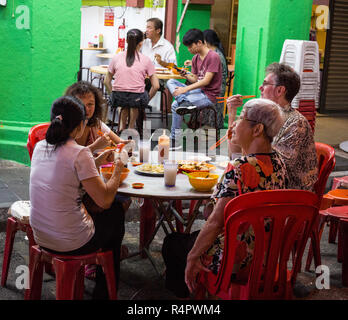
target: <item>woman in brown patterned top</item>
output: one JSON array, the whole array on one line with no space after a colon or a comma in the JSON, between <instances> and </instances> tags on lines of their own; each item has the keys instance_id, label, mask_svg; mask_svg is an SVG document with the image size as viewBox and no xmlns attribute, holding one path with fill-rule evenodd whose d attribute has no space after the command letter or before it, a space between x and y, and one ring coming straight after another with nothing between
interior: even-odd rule
<instances>
[{"instance_id":1,"label":"woman in brown patterned top","mask_svg":"<svg viewBox=\"0 0 348 320\"><path fill-rule=\"evenodd\" d=\"M215 189L210 203L205 211L212 211L206 223L197 236L197 232L189 236L174 233L166 237L163 246L162 252L166 266L166 287L171 290L179 297L185 298L189 295L188 288L191 292L195 287L195 281L198 271L203 270L216 272L219 267L222 255L224 216L224 208L231 199L243 193L261 190L285 189L287 184L287 175L285 166L280 156L272 150L271 143L283 123L278 106L274 102L264 99L255 99L247 102L240 117L231 129L232 136L231 141L241 147L243 151L243 156L231 162L226 169L224 174ZM241 234L244 243L236 269L242 269L251 262L253 241L252 230L245 229ZM202 265L201 258L202 256L205 265ZM186 286L183 280L185 272L185 276ZM185 268L187 254L187 264Z\"/></svg>"}]
</instances>

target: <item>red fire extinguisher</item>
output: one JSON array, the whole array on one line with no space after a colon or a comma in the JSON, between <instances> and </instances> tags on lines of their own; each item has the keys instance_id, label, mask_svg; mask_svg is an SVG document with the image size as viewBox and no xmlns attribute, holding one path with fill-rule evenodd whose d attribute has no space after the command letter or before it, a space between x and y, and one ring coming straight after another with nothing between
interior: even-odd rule
<instances>
[{"instance_id":1,"label":"red fire extinguisher","mask_svg":"<svg viewBox=\"0 0 348 320\"><path fill-rule=\"evenodd\" d=\"M118 50L120 50L124 51L125 49L125 27L126 29L125 23L125 19L123 19L123 23L118 28Z\"/></svg>"}]
</instances>

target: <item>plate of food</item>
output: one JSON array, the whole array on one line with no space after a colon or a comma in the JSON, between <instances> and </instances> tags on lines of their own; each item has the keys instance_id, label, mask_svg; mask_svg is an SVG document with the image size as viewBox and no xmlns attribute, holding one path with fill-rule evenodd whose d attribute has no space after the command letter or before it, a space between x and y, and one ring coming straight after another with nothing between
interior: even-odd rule
<instances>
[{"instance_id":1,"label":"plate of food","mask_svg":"<svg viewBox=\"0 0 348 320\"><path fill-rule=\"evenodd\" d=\"M142 165L137 166L134 172L141 175L150 176L163 177L164 175L164 169L162 164L151 164L147 163Z\"/></svg>"},{"instance_id":2,"label":"plate of food","mask_svg":"<svg viewBox=\"0 0 348 320\"><path fill-rule=\"evenodd\" d=\"M189 173L192 172L209 172L215 170L216 168L214 165L206 163L205 161L200 161L184 160L180 160L182 161L178 161L178 171L180 172L184 171Z\"/></svg>"}]
</instances>

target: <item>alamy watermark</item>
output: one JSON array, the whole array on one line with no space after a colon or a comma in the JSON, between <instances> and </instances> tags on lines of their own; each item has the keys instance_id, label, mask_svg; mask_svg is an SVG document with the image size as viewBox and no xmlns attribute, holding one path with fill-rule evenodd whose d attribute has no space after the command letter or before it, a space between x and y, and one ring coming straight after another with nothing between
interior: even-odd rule
<instances>
[{"instance_id":1,"label":"alamy watermark","mask_svg":"<svg viewBox=\"0 0 348 320\"><path fill-rule=\"evenodd\" d=\"M326 289L326 290L330 289L330 271L328 266L324 265L320 265L315 270L316 274L321 274L316 278L315 283L315 285L318 290ZM29 283L29 270L28 266L24 265L19 265L18 267L17 265L15 272L20 275L16 278L15 284L17 289L21 290L30 288Z\"/></svg>"},{"instance_id":2,"label":"alamy watermark","mask_svg":"<svg viewBox=\"0 0 348 320\"><path fill-rule=\"evenodd\" d=\"M29 30L30 28L30 10L28 6L24 5L19 5L18 7L17 5L15 12L17 14L12 16L15 17L16 28L22 30L20 29Z\"/></svg>"},{"instance_id":3,"label":"alamy watermark","mask_svg":"<svg viewBox=\"0 0 348 320\"><path fill-rule=\"evenodd\" d=\"M322 30L326 30L330 28L329 13L329 7L324 5L320 5L316 7L316 11L315 12L317 17L316 20L316 29L322 31Z\"/></svg>"}]
</instances>

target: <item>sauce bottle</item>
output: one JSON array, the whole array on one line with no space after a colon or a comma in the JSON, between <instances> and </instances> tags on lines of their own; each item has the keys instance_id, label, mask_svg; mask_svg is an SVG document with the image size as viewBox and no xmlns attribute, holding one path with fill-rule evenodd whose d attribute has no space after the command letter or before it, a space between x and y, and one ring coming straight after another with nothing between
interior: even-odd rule
<instances>
[{"instance_id":1,"label":"sauce bottle","mask_svg":"<svg viewBox=\"0 0 348 320\"><path fill-rule=\"evenodd\" d=\"M128 159L128 153L124 148L125 144L123 143L119 143L118 145L117 143L117 148L115 149L114 156L114 161L115 163L117 159L120 159L122 163L123 163L125 167L127 167Z\"/></svg>"},{"instance_id":2,"label":"sauce bottle","mask_svg":"<svg viewBox=\"0 0 348 320\"><path fill-rule=\"evenodd\" d=\"M103 34L99 34L99 48L103 48L103 40L104 42L103 38Z\"/></svg>"},{"instance_id":3,"label":"sauce bottle","mask_svg":"<svg viewBox=\"0 0 348 320\"><path fill-rule=\"evenodd\" d=\"M169 148L170 142L169 135L168 137L165 133L165 130L163 130L163 135L160 136L158 142L158 163L162 165L163 161L169 158Z\"/></svg>"}]
</instances>

